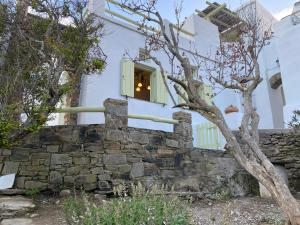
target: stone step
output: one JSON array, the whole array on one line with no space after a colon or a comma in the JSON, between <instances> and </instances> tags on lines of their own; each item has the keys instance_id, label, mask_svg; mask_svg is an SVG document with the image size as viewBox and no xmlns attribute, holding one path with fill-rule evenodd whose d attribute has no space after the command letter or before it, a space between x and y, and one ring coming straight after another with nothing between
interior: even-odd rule
<instances>
[{"instance_id":1,"label":"stone step","mask_svg":"<svg viewBox=\"0 0 300 225\"><path fill-rule=\"evenodd\" d=\"M31 220L33 219L23 218L15 218L11 219L6 219L2 220L1 224L0 225L34 225L33 221Z\"/></svg>"},{"instance_id":2,"label":"stone step","mask_svg":"<svg viewBox=\"0 0 300 225\"><path fill-rule=\"evenodd\" d=\"M36 205L34 204L32 199L24 198L26 197L16 196L8 196L4 197L0 197L0 219L6 219L14 217L21 216L25 215L27 213L32 212L36 209Z\"/></svg>"}]
</instances>

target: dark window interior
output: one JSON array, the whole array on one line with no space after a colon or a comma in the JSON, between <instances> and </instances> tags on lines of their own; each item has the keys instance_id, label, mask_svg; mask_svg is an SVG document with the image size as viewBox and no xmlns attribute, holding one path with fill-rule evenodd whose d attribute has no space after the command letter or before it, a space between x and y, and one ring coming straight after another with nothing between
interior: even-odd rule
<instances>
[{"instance_id":1,"label":"dark window interior","mask_svg":"<svg viewBox=\"0 0 300 225\"><path fill-rule=\"evenodd\" d=\"M150 85L150 81L151 71L145 70L138 68L135 67L134 72L134 86L135 90L134 91L134 98L141 99L141 100L150 101L150 89L151 89Z\"/></svg>"}]
</instances>

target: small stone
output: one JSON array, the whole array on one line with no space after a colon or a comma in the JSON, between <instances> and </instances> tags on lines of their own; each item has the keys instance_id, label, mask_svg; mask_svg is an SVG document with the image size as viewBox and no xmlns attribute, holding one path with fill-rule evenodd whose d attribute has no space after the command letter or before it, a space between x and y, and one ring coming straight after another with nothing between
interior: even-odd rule
<instances>
[{"instance_id":1,"label":"small stone","mask_svg":"<svg viewBox=\"0 0 300 225\"><path fill-rule=\"evenodd\" d=\"M30 218L35 218L41 216L39 214L35 213L34 213L30 215Z\"/></svg>"},{"instance_id":2,"label":"small stone","mask_svg":"<svg viewBox=\"0 0 300 225\"><path fill-rule=\"evenodd\" d=\"M99 190L104 191L108 191L112 189L111 186L111 184L107 181L100 181L99 180L98 185Z\"/></svg>"},{"instance_id":3,"label":"small stone","mask_svg":"<svg viewBox=\"0 0 300 225\"><path fill-rule=\"evenodd\" d=\"M52 153L60 152L59 151L59 145L48 145L47 148L47 152Z\"/></svg>"},{"instance_id":4,"label":"small stone","mask_svg":"<svg viewBox=\"0 0 300 225\"><path fill-rule=\"evenodd\" d=\"M94 196L95 200L99 201L100 202L106 201L107 198L106 195L96 194Z\"/></svg>"},{"instance_id":5,"label":"small stone","mask_svg":"<svg viewBox=\"0 0 300 225\"><path fill-rule=\"evenodd\" d=\"M169 139L166 139L166 144L169 148L170 147L178 148L179 144L178 141Z\"/></svg>"},{"instance_id":6,"label":"small stone","mask_svg":"<svg viewBox=\"0 0 300 225\"><path fill-rule=\"evenodd\" d=\"M64 189L66 190L62 190L60 193L60 197L64 197L62 198L67 197L71 196L71 191L68 189Z\"/></svg>"}]
</instances>

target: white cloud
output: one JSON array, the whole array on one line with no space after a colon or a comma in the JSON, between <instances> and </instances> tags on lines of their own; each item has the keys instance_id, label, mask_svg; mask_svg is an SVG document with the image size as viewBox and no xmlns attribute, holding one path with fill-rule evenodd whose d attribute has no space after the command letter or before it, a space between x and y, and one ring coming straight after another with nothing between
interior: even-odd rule
<instances>
[{"instance_id":1,"label":"white cloud","mask_svg":"<svg viewBox=\"0 0 300 225\"><path fill-rule=\"evenodd\" d=\"M274 17L278 20L280 20L285 17L291 14L293 10L293 6L291 7L289 7L284 9L279 12L274 14Z\"/></svg>"}]
</instances>

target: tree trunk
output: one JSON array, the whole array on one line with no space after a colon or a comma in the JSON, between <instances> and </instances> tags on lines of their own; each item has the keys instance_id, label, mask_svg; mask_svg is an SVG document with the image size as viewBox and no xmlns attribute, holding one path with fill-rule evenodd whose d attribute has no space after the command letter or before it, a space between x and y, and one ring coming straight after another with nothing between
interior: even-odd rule
<instances>
[{"instance_id":1,"label":"tree trunk","mask_svg":"<svg viewBox=\"0 0 300 225\"><path fill-rule=\"evenodd\" d=\"M234 135L232 133L231 137L227 139L229 147L229 150L231 150L235 158L243 168L244 168L252 175L262 184L266 187L278 204L283 210L289 220L291 225L300 225L300 204L291 193L283 178L279 175L274 166L267 157L262 161L258 160L254 157L247 157L242 150L240 145ZM257 154L264 154L259 147L254 153Z\"/></svg>"},{"instance_id":2,"label":"tree trunk","mask_svg":"<svg viewBox=\"0 0 300 225\"><path fill-rule=\"evenodd\" d=\"M291 225L300 225L300 204L291 193L283 178L279 174L276 170L274 166L270 161L264 154L258 145L258 143L251 143L254 144L251 149L247 152L250 156L246 155L242 149L241 145L237 140L235 136L229 128L224 122L220 122L222 123L218 123L219 127L227 142L227 148L233 155L240 165L245 169L253 176L262 184L266 187L278 204L281 207L288 218ZM250 142L255 142L253 138Z\"/></svg>"},{"instance_id":3,"label":"tree trunk","mask_svg":"<svg viewBox=\"0 0 300 225\"><path fill-rule=\"evenodd\" d=\"M67 94L66 98L66 102L65 106L68 107L78 107L80 102L79 101L80 97L81 81L81 76L78 78L74 78L78 81L76 82L75 83L73 89L70 93ZM65 113L64 120L65 125L77 125L78 115L77 113Z\"/></svg>"}]
</instances>

